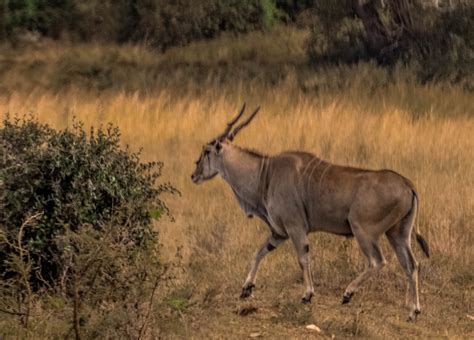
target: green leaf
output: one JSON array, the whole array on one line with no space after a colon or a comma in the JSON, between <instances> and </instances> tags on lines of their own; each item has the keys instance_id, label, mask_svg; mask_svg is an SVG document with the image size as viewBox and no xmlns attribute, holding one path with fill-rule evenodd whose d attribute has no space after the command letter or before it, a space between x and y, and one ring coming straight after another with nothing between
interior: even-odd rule
<instances>
[{"instance_id":1,"label":"green leaf","mask_svg":"<svg viewBox=\"0 0 474 340\"><path fill-rule=\"evenodd\" d=\"M153 219L158 220L162 217L162 213L163 213L162 209L154 209L149 211L150 215Z\"/></svg>"},{"instance_id":2,"label":"green leaf","mask_svg":"<svg viewBox=\"0 0 474 340\"><path fill-rule=\"evenodd\" d=\"M188 306L188 301L186 298L182 297L176 297L169 300L168 301L168 305L174 309L174 310L181 311L185 310Z\"/></svg>"}]
</instances>

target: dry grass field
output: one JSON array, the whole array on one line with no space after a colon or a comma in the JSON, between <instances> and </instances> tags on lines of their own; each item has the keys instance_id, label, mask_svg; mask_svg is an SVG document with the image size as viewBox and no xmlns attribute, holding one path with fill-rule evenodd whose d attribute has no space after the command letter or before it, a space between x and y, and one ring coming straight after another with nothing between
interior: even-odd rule
<instances>
[{"instance_id":1,"label":"dry grass field","mask_svg":"<svg viewBox=\"0 0 474 340\"><path fill-rule=\"evenodd\" d=\"M417 84L408 70L396 69L390 72L369 64L313 70L305 66L304 44L306 33L294 29L263 34L257 33L237 39L224 36L221 40L197 43L159 55L137 47L81 46L39 48L22 53L6 50L0 57L0 116L30 114L56 128L71 127L74 120L83 121L86 127L112 123L120 127L123 142L135 150L142 149L143 161L159 160L165 163L163 179L174 184L183 195L164 197L175 218L175 223L165 217L156 223L162 245L161 255L165 263L175 263L173 279L161 288L151 310L148 338L247 338L251 336L269 338L346 338L350 337L375 338L474 338L474 94L449 84ZM413 241L415 256L421 264L421 315L416 323L406 323L408 311L404 308L406 279L387 241L383 240L384 253L389 263L377 277L370 280L348 305L340 305L344 288L365 266L354 239L319 233L310 236L315 296L311 305L301 305L302 278L291 244L287 242L263 260L253 296L243 302L238 297L254 253L269 231L260 220L246 218L225 182L218 178L197 187L189 179L203 144L218 135L245 100L250 107L262 106L260 114L238 137L234 143L271 155L287 150L306 150L334 163L374 169L390 168L415 182L420 198L419 229L430 245L432 256L428 260ZM38 307L29 333L25 333L11 316L0 314L0 337L5 326L17 337L45 338L65 336L70 328L68 311ZM320 333L304 328L313 323L322 329Z\"/></svg>"},{"instance_id":2,"label":"dry grass field","mask_svg":"<svg viewBox=\"0 0 474 340\"><path fill-rule=\"evenodd\" d=\"M166 199L177 221L162 220L156 224L161 239L163 260L180 263L181 267L171 285L162 291L151 319L157 335L167 338L221 338L259 336L267 338L330 337L433 337L466 338L474 336L474 228L474 141L473 98L471 94L453 89L402 86L370 97L363 88L349 89L336 94L307 94L297 89L291 80L273 87L249 86L245 83L208 87L184 97L171 90L129 93L117 91L100 93L77 90L55 93L42 91L16 92L0 98L0 113L22 114L30 112L41 121L62 128L71 125L74 119L96 126L112 122L121 128L124 142L136 150L143 148L143 160L162 160L165 164L164 178L177 186L183 196ZM416 184L421 202L418 223L432 250L432 257L426 260L417 245L413 244L417 258L421 263L421 300L423 312L417 323L406 323L407 311L404 307L405 277L385 239L383 245L389 264L378 277L369 281L349 305L339 305L344 288L365 265L354 240L323 234L312 234L310 239L316 295L311 306L300 305L299 300L302 289L302 278L291 246L289 242L263 260L253 297L243 302L238 297L254 251L267 235L266 225L255 219L247 219L235 200L229 187L220 178L197 187L191 183L190 176L202 145L221 131L228 120L246 99L251 106L262 105L262 110L254 121L236 140L236 144L270 154L295 149L310 151L334 163L375 169L390 168L402 173ZM35 335L46 336L53 334L57 321L46 315ZM418 96L423 100L434 99L428 110L421 112L413 100L399 101L400 97ZM322 333L306 330L305 325L314 323L320 327ZM446 101L453 103L454 115L446 114Z\"/></svg>"}]
</instances>

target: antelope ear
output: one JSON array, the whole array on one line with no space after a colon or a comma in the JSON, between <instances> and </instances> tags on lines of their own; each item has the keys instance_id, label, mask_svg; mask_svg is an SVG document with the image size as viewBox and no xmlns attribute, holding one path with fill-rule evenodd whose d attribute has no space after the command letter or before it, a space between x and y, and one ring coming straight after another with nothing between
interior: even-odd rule
<instances>
[{"instance_id":1,"label":"antelope ear","mask_svg":"<svg viewBox=\"0 0 474 340\"><path fill-rule=\"evenodd\" d=\"M215 147L215 151L216 155L220 154L221 150L222 150L222 146L220 141L216 141Z\"/></svg>"}]
</instances>

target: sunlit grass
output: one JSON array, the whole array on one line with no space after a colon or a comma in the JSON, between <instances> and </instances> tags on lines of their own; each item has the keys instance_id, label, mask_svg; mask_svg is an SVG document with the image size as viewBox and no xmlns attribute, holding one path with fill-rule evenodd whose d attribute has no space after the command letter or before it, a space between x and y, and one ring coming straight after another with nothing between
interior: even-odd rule
<instances>
[{"instance_id":1,"label":"sunlit grass","mask_svg":"<svg viewBox=\"0 0 474 340\"><path fill-rule=\"evenodd\" d=\"M472 156L474 121L467 116L448 118L434 106L431 113L415 119L402 107L384 106L375 114L372 100L368 100L366 107L360 101L356 106L351 98L323 96L317 99L305 94L287 98L284 87L270 90L260 89L259 102L253 99L249 106L262 105L262 111L252 124L238 137L237 144L257 149L270 155L289 149L300 149L312 152L334 163L371 168L391 168L413 180L419 192L421 203L419 223L433 250L434 258L445 257L465 265L472 262L474 250L471 246L473 240L472 221L473 216L474 160ZM98 96L79 91L58 94L38 93L28 96L21 92L0 100L0 111L23 114L30 112L41 120L57 127L71 126L74 119L82 121L87 127L112 122L120 127L124 141L134 149L143 148L143 157L147 160L157 159L165 162L165 177L177 185L184 196L170 203L177 220L175 224L162 223L164 244L171 249L185 243L184 252L190 255L197 237L191 226L198 223L201 232L208 235L217 223L227 230L222 240L227 251L248 246L252 248L257 246L255 239L263 238L263 228L255 229L256 222L244 218L225 183L220 180L200 187L193 186L189 178L202 144L220 132L231 115L239 108L249 91L244 89L232 94L220 95L212 89L200 96L191 96L185 99L173 100L173 93L165 91L148 95L118 93Z\"/></svg>"},{"instance_id":2,"label":"sunlit grass","mask_svg":"<svg viewBox=\"0 0 474 340\"><path fill-rule=\"evenodd\" d=\"M171 293L161 292L164 303L186 321L185 313L190 313L211 334L229 334L227 319L238 302L238 293L255 250L268 234L267 227L260 221L246 218L226 183L219 178L197 187L191 183L190 176L202 145L221 132L245 100L250 110L258 104L263 108L251 125L241 132L234 143L272 155L287 150L306 150L334 163L374 169L390 168L414 181L420 197L419 225L431 248L432 258L426 261L417 245L413 244L417 259L422 263L421 296L423 307L430 301L424 332L418 330L417 335L440 336L439 329L446 329L446 334L464 334L470 330L465 316L472 290L474 259L474 156L474 95L450 84L419 84L407 69L386 70L369 63L314 69L304 66L304 40L307 32L288 29L264 34L257 32L237 38L226 35L215 41L201 42L161 54L134 46L60 46L21 53L9 52L0 57L0 115L30 114L57 128L72 127L74 120L83 122L86 128L112 122L120 128L123 142L135 151L141 149L144 161L159 160L165 163L163 179L172 182L182 193L181 197L164 197L176 221L163 218L157 223L164 261L179 264ZM275 307L277 316L270 328L284 330L287 322L293 325L319 318L321 328L332 329L337 335L348 336L359 322L371 335L397 337L400 329L410 329L392 315L402 315L402 292L405 286L405 278L388 243L383 241L384 252L390 264L374 284L369 282L358 301L367 302L364 308L378 308L389 320L381 333L379 315L372 311L359 318L360 303L340 311L336 298L363 267L363 259L354 240L323 234L312 234L310 238L317 306L313 311L303 310L296 304L302 292L301 284L296 281L299 271L291 244L287 243L264 260L260 270L256 295L259 308ZM48 326L44 328L45 336L57 335L55 316L45 312L37 317ZM167 318L160 327L174 334L188 334L179 320ZM285 47L284 52L273 47L275 36ZM240 322L233 333L246 332L246 323ZM442 326L438 321L441 317L456 321ZM201 311L208 307L212 310L207 317ZM450 310L455 303L459 309L456 314ZM288 330L295 337L294 327ZM162 315L157 306L156 316Z\"/></svg>"}]
</instances>

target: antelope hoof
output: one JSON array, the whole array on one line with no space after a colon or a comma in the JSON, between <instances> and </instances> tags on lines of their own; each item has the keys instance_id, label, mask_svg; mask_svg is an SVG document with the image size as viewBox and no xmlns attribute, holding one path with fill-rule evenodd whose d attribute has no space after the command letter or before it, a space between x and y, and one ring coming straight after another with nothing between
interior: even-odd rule
<instances>
[{"instance_id":1,"label":"antelope hoof","mask_svg":"<svg viewBox=\"0 0 474 340\"><path fill-rule=\"evenodd\" d=\"M311 298L312 298L314 294L312 293L307 293L306 295L305 293L305 297L304 295L301 301L302 304L310 304L311 302Z\"/></svg>"},{"instance_id":2,"label":"antelope hoof","mask_svg":"<svg viewBox=\"0 0 474 340\"><path fill-rule=\"evenodd\" d=\"M353 295L353 293L350 293L346 292L343 294L342 303L343 305L349 303Z\"/></svg>"},{"instance_id":3,"label":"antelope hoof","mask_svg":"<svg viewBox=\"0 0 474 340\"><path fill-rule=\"evenodd\" d=\"M241 300L242 299L246 298L250 296L252 292L252 290L255 286L254 284L250 283L251 284L246 284L242 289L240 296Z\"/></svg>"},{"instance_id":4,"label":"antelope hoof","mask_svg":"<svg viewBox=\"0 0 474 340\"><path fill-rule=\"evenodd\" d=\"M422 310L416 309L409 315L407 322L416 322L417 320L418 315L422 312L420 311Z\"/></svg>"}]
</instances>

